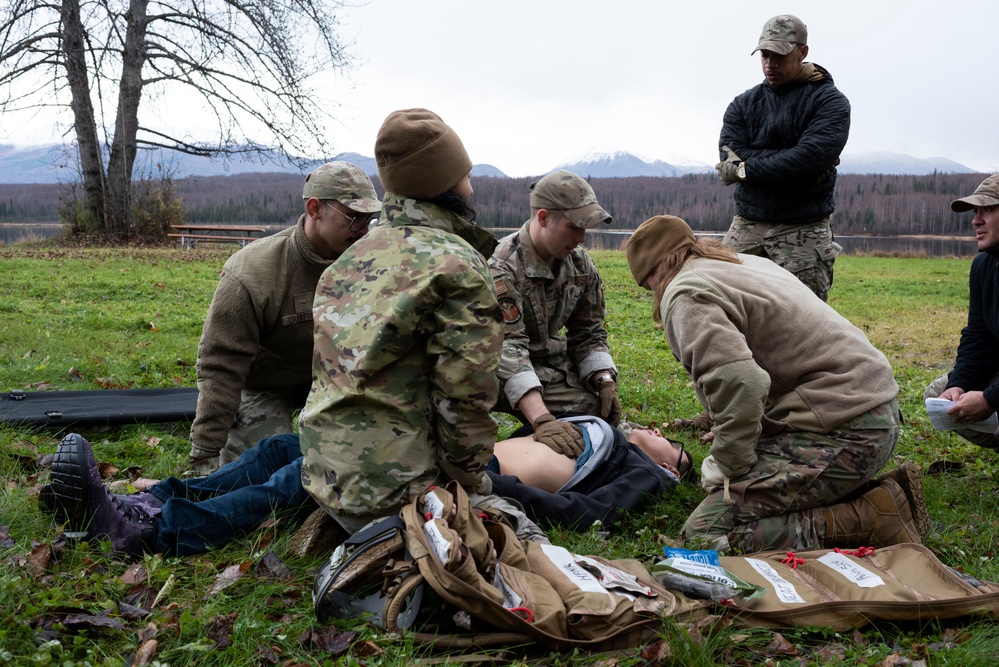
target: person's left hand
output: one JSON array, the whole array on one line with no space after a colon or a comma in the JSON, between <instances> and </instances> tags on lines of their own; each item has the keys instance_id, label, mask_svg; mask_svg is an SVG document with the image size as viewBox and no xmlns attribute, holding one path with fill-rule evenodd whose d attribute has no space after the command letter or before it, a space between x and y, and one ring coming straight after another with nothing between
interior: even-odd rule
<instances>
[{"instance_id":1,"label":"person's left hand","mask_svg":"<svg viewBox=\"0 0 999 667\"><path fill-rule=\"evenodd\" d=\"M970 423L988 419L994 411L985 398L983 392L979 391L970 391L962 394L957 400L957 404L948 411L948 414L952 416L955 422Z\"/></svg>"},{"instance_id":2,"label":"person's left hand","mask_svg":"<svg viewBox=\"0 0 999 667\"><path fill-rule=\"evenodd\" d=\"M600 403L599 416L611 425L616 427L619 423L622 415L622 407L617 392L616 382L612 379L602 381L597 387Z\"/></svg>"},{"instance_id":3,"label":"person's left hand","mask_svg":"<svg viewBox=\"0 0 999 667\"><path fill-rule=\"evenodd\" d=\"M717 163L715 167L719 174L719 178L726 186L746 179L744 161L727 145L721 148L726 154L726 159L722 162Z\"/></svg>"}]
</instances>

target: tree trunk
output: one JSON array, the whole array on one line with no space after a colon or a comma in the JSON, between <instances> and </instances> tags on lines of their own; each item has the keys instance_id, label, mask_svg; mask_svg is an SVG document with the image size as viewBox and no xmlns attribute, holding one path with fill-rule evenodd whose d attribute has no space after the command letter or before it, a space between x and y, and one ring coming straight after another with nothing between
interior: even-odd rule
<instances>
[{"instance_id":1,"label":"tree trunk","mask_svg":"<svg viewBox=\"0 0 999 667\"><path fill-rule=\"evenodd\" d=\"M127 25L124 49L122 55L122 69L114 137L108 165L108 232L116 238L123 239L134 233L131 202L132 174L137 151L138 108L140 103L143 84L142 73L146 58L147 0L131 0L126 17Z\"/></svg>"},{"instance_id":2,"label":"tree trunk","mask_svg":"<svg viewBox=\"0 0 999 667\"><path fill-rule=\"evenodd\" d=\"M95 223L103 227L106 223L105 176L93 106L90 94L90 85L86 60L85 32L81 21L79 0L62 0L61 15L63 27L63 49L67 79L71 93L71 109L74 115L74 125L78 143L85 202L88 211L93 215Z\"/></svg>"}]
</instances>

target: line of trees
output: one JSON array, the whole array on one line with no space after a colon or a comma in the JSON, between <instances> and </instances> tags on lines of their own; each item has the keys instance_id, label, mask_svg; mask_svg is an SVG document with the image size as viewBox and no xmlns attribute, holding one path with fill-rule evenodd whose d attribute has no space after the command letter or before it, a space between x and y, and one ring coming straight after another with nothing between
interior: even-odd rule
<instances>
[{"instance_id":1,"label":"line of trees","mask_svg":"<svg viewBox=\"0 0 999 667\"><path fill-rule=\"evenodd\" d=\"M952 213L948 204L955 198L970 194L985 176L981 174L936 174L921 176L871 175L840 175L837 184L837 208L833 225L838 234L902 235L911 234L958 236L967 234L967 217ZM734 211L731 188L727 188L711 173L673 178L647 177L590 179L601 204L615 217L611 229L632 229L651 216L665 212L682 216L697 231L726 231ZM201 223L246 223L280 226L293 224L302 212L301 190L303 177L293 174L241 174L229 176L195 177L174 180L175 191L186 207L187 221ZM531 178L478 178L473 180L475 194L472 202L478 213L478 223L485 227L516 228L529 217L528 194ZM55 222L62 185L0 185L0 222Z\"/></svg>"}]
</instances>

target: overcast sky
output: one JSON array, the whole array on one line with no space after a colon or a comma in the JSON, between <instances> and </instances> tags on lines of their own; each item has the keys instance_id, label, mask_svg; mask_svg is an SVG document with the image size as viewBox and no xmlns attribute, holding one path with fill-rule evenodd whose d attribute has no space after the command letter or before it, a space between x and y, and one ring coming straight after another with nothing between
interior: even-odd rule
<instances>
[{"instance_id":1,"label":"overcast sky","mask_svg":"<svg viewBox=\"0 0 999 667\"><path fill-rule=\"evenodd\" d=\"M779 13L795 13L809 26L809 60L825 67L852 103L852 132L845 152L891 151L921 157L945 156L982 172L999 171L999 139L994 132L999 93L995 72L999 3L994 0L844 0L822 3L716 0L576 0L570 3L541 0L373 0L342 13L342 31L358 61L348 76L330 76L322 87L336 101L333 144L339 149L371 156L378 127L391 110L417 106L432 109L459 133L474 163L490 163L511 176L536 175L591 152L628 151L650 159L715 163L722 114L733 97L763 80L758 57L751 54L765 20Z\"/></svg>"},{"instance_id":2,"label":"overcast sky","mask_svg":"<svg viewBox=\"0 0 999 667\"><path fill-rule=\"evenodd\" d=\"M512 176L536 175L584 153L621 150L668 161L676 155L714 165L722 114L733 97L763 80L758 56L751 55L765 20L780 13L794 13L808 25L810 53L807 59L825 67L852 104L851 136L845 152L890 151L922 157L945 156L983 172L999 171L999 137L994 132L999 104L999 87L995 80L996 45L999 41L999 2L982 0L842 0L827 3L664 0L547 2L543 0L375 0L346 14L344 30L362 61L353 74L354 88L342 91L338 116L344 125L339 144L343 149L373 156L373 141L383 117L395 109L422 105L436 112L460 134L474 163L490 163Z\"/></svg>"}]
</instances>

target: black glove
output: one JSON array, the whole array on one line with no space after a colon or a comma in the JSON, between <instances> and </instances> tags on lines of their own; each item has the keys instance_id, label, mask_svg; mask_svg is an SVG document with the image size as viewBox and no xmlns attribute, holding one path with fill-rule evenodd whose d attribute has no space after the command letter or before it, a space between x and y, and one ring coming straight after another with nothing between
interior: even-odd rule
<instances>
[{"instance_id":1,"label":"black glove","mask_svg":"<svg viewBox=\"0 0 999 667\"><path fill-rule=\"evenodd\" d=\"M580 429L571 423L559 421L551 413L545 413L536 419L533 425L534 431L534 440L544 444L557 453L575 459L585 450L585 443Z\"/></svg>"},{"instance_id":2,"label":"black glove","mask_svg":"<svg viewBox=\"0 0 999 667\"><path fill-rule=\"evenodd\" d=\"M597 386L600 403L599 416L611 425L616 427L619 423L622 415L622 407L617 394L616 382L613 379L601 381Z\"/></svg>"}]
</instances>

